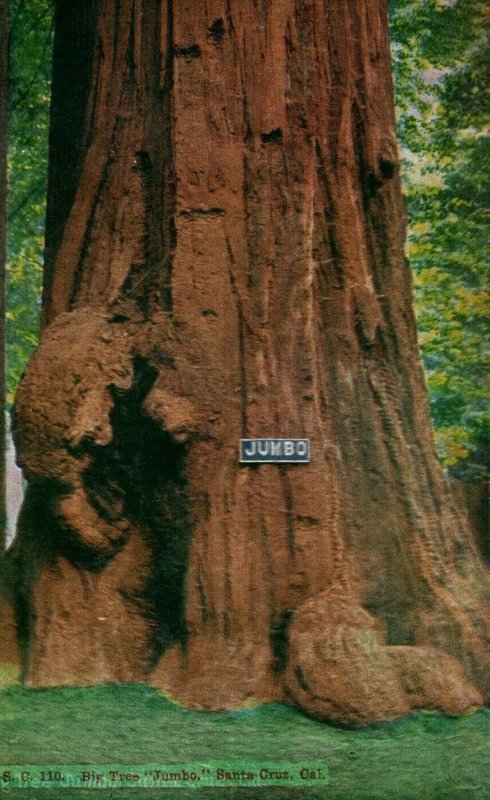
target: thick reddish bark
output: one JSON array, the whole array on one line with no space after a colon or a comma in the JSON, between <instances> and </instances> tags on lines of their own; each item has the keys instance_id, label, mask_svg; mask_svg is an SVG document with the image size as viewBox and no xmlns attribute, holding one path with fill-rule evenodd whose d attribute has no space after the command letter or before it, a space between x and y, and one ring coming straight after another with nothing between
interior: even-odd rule
<instances>
[{"instance_id":1,"label":"thick reddish bark","mask_svg":"<svg viewBox=\"0 0 490 800\"><path fill-rule=\"evenodd\" d=\"M73 87L86 101L84 124L70 158L52 169L43 339L18 391L15 434L20 462L30 483L13 558L23 579L17 597L26 682L32 686L146 679L183 702L201 708L228 708L256 699L286 699L313 715L351 725L391 718L420 706L458 713L482 703L486 677L484 574L464 524L452 508L435 454L412 311L410 273L403 254L405 221L397 158L385 3L377 0L271 0L211 0L187 4L99 1L91 34L89 90ZM238 465L238 439L253 436L309 437L313 454L310 465ZM82 3L59 4L58 38L72 14L83 23ZM54 198L67 170L76 170L77 184L57 208ZM53 116L53 143L60 134Z\"/></svg>"}]
</instances>

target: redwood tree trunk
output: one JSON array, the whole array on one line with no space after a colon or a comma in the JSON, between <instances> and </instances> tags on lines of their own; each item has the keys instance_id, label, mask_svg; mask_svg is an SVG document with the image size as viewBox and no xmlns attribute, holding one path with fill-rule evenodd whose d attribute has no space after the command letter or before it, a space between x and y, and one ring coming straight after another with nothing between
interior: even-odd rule
<instances>
[{"instance_id":1,"label":"redwood tree trunk","mask_svg":"<svg viewBox=\"0 0 490 800\"><path fill-rule=\"evenodd\" d=\"M450 505L434 449L412 310L410 272L404 257L405 218L397 158L386 5L382 0L198 0L193 3L59 0L57 21L43 338L18 391L15 433L20 461L29 483L14 553L21 580L16 601L24 655L24 681L35 686L146 679L188 705L210 709L234 707L253 699L287 699L317 717L353 724L391 718L420 706L458 713L482 703L485 677L483 572L465 527ZM309 437L312 455L310 465L239 465L237 442L246 437ZM74 95L84 110L73 131L67 123L67 104ZM77 60L68 81L66 58ZM71 149L58 149L69 134Z\"/></svg>"}]
</instances>

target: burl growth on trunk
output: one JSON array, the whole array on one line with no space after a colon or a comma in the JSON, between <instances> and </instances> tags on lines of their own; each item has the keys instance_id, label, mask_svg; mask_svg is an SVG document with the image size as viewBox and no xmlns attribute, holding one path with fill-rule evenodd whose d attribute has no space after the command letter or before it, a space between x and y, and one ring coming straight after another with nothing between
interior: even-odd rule
<instances>
[{"instance_id":1,"label":"burl growth on trunk","mask_svg":"<svg viewBox=\"0 0 490 800\"><path fill-rule=\"evenodd\" d=\"M78 89L87 122L70 166L66 148L53 154L42 341L21 382L14 415L19 462L29 483L10 563L18 581L15 600L25 682L33 687L145 680L192 708L221 709L274 699L291 703L317 718L355 725L390 719L421 707L457 714L482 705L488 682L487 611L484 573L464 524L452 506L435 453L412 312L410 273L403 254L405 223L397 156L385 2L215 0L192 3L192 13L172 2L103 3L91 19L93 41L82 87L64 86L66 46L55 58L53 142L63 141L63 106ZM309 438L311 463L239 465L238 440L253 437ZM65 16L83 11L83 3L61 4L56 35L68 30ZM77 177L71 193L60 184L64 175Z\"/></svg>"},{"instance_id":2,"label":"burl growth on trunk","mask_svg":"<svg viewBox=\"0 0 490 800\"><path fill-rule=\"evenodd\" d=\"M467 677L462 664L429 644L390 646L385 624L361 607L353 571L348 568L340 533L335 464L337 457L326 444L319 458L319 434L308 427L317 456L307 468L281 465L238 466L236 402L223 403L222 388L228 365L211 364L192 325L173 326L165 313L143 322L83 309L62 315L46 330L42 344L28 367L16 403L16 434L19 461L29 482L21 517L16 557L21 580L16 599L23 634L24 680L31 686L82 685L104 682L146 680L185 704L204 709L230 708L270 699L287 700L315 716L350 725L392 718L422 706L459 714L484 702Z\"/></svg>"}]
</instances>

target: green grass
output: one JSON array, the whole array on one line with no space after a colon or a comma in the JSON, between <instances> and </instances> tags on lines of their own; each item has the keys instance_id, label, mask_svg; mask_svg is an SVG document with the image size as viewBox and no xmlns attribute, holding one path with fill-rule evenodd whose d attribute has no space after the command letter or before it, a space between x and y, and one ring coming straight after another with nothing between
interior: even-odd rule
<instances>
[{"instance_id":1,"label":"green grass","mask_svg":"<svg viewBox=\"0 0 490 800\"><path fill-rule=\"evenodd\" d=\"M490 712L484 711L457 719L420 714L398 722L356 731L339 729L310 719L285 706L270 704L240 712L205 713L188 710L175 705L145 685L113 685L81 689L30 690L14 685L0 690L0 764L121 764L189 762L223 759L280 762L323 762L328 764L331 780L327 788L291 789L241 789L93 790L14 790L0 791L0 798L32 800L129 797L150 800L167 796L176 800L206 798L298 798L339 800L487 800L490 796L490 764L483 761L490 737Z\"/></svg>"},{"instance_id":2,"label":"green grass","mask_svg":"<svg viewBox=\"0 0 490 800\"><path fill-rule=\"evenodd\" d=\"M0 689L9 686L14 685L18 683L18 668L15 664L7 663L0 663Z\"/></svg>"}]
</instances>

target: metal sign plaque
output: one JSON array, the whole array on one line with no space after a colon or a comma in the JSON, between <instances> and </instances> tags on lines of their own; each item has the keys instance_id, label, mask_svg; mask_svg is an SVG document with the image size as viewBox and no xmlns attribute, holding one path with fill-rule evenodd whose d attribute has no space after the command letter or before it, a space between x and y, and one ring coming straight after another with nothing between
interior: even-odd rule
<instances>
[{"instance_id":1,"label":"metal sign plaque","mask_svg":"<svg viewBox=\"0 0 490 800\"><path fill-rule=\"evenodd\" d=\"M309 439L292 438L293 439L277 438L255 438L251 439L240 439L239 457L240 463L310 463L310 443Z\"/></svg>"}]
</instances>

